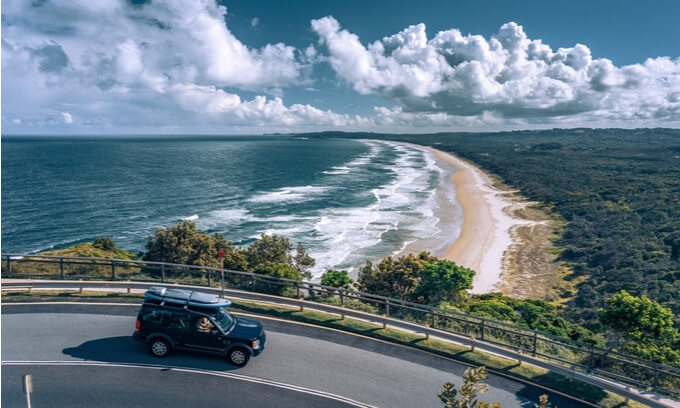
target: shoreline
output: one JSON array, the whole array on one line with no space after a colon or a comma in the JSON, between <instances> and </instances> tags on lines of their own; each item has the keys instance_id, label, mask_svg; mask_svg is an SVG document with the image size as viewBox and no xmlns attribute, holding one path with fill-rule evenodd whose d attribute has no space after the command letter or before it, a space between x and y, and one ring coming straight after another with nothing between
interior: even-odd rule
<instances>
[{"instance_id":1,"label":"shoreline","mask_svg":"<svg viewBox=\"0 0 680 408\"><path fill-rule=\"evenodd\" d=\"M522 298L531 297L545 298L553 282L556 266L553 261L555 257L546 250L552 246L549 239L553 234L554 224L543 211L528 208L532 203L515 196L516 191L504 186L478 167L450 153L438 150L432 147L413 144L411 146L427 150L456 169L449 180L456 188L456 200L463 210L463 221L459 234L448 247L441 257L476 271L471 293L480 294L500 291L505 295Z\"/></svg>"}]
</instances>

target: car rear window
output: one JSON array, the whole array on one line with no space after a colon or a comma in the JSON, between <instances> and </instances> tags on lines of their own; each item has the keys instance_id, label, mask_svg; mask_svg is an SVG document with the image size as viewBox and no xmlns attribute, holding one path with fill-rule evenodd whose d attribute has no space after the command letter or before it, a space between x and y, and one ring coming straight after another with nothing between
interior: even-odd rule
<instances>
[{"instance_id":1,"label":"car rear window","mask_svg":"<svg viewBox=\"0 0 680 408\"><path fill-rule=\"evenodd\" d=\"M157 324L161 324L162 319L164 314L162 311L153 309L147 309L143 311L142 315L142 319L143 321Z\"/></svg>"}]
</instances>

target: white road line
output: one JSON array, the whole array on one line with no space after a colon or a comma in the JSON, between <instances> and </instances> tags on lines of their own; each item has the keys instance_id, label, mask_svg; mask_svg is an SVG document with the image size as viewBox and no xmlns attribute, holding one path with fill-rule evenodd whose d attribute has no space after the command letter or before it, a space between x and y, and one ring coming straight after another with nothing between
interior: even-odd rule
<instances>
[{"instance_id":1,"label":"white road line","mask_svg":"<svg viewBox=\"0 0 680 408\"><path fill-rule=\"evenodd\" d=\"M106 362L62 361L1 361L2 366L93 366L135 368L162 370L170 369L179 372L216 376L271 386L322 397L345 403L360 408L378 408L378 407L364 403L339 395L327 392L275 381L238 374L221 372L208 370L192 369L182 367L165 365L141 364L111 363Z\"/></svg>"}]
</instances>

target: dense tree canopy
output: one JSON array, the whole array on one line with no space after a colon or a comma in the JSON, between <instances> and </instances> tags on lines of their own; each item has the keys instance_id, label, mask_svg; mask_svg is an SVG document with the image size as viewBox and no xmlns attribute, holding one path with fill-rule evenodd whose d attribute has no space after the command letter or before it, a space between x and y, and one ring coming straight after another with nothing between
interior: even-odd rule
<instances>
[{"instance_id":1,"label":"dense tree canopy","mask_svg":"<svg viewBox=\"0 0 680 408\"><path fill-rule=\"evenodd\" d=\"M634 341L645 344L663 342L672 342L678 339L679 335L677 329L673 327L673 314L670 309L666 308L644 296L640 297L633 296L624 290L607 299L607 308L599 310L599 316L602 323L617 331L624 333Z\"/></svg>"},{"instance_id":2,"label":"dense tree canopy","mask_svg":"<svg viewBox=\"0 0 680 408\"><path fill-rule=\"evenodd\" d=\"M606 300L607 308L599 310L599 317L602 324L624 335L624 343L617 346L620 351L650 360L670 365L680 366L680 334L673 324L673 314L670 309L666 308L644 296L640 297L634 296L625 291L622 291Z\"/></svg>"},{"instance_id":3,"label":"dense tree canopy","mask_svg":"<svg viewBox=\"0 0 680 408\"><path fill-rule=\"evenodd\" d=\"M437 258L433 257L428 252L423 252L418 255L408 255L397 258L388 257L379 262L375 268L369 262L360 270L358 278L358 286L361 291L405 300L412 298L414 289L418 286L419 273L428 263L437 261Z\"/></svg>"},{"instance_id":4,"label":"dense tree canopy","mask_svg":"<svg viewBox=\"0 0 680 408\"><path fill-rule=\"evenodd\" d=\"M445 260L436 261L425 264L423 268L418 271L418 282L411 296L412 299L423 304L434 304L444 301L452 301L465 295L464 290L472 288L472 284L475 273L473 270L458 266L453 262Z\"/></svg>"},{"instance_id":5,"label":"dense tree canopy","mask_svg":"<svg viewBox=\"0 0 680 408\"><path fill-rule=\"evenodd\" d=\"M293 248L291 243L286 237L274 235L268 235L262 234L258 240L250 244L244 251L249 266L255 266L266 262L270 262L286 264L292 264L292 259L290 253Z\"/></svg>"},{"instance_id":6,"label":"dense tree canopy","mask_svg":"<svg viewBox=\"0 0 680 408\"><path fill-rule=\"evenodd\" d=\"M220 267L220 261L218 257L219 249L225 248L225 268L232 269L242 269L245 265L245 258L236 251L232 244L227 242L221 234L208 235L199 230L193 222L185 220L175 225L164 228L158 228L153 235L149 236L146 245L146 251L143 256L143 260L213 267Z\"/></svg>"},{"instance_id":7,"label":"dense tree canopy","mask_svg":"<svg viewBox=\"0 0 680 408\"><path fill-rule=\"evenodd\" d=\"M224 265L225 269L253 271L258 265L267 263L284 264L298 272L296 276L310 278L309 268L316 262L308 254L302 245L298 245L293 255L293 246L287 237L262 234L259 240L255 241L245 248L238 248L226 240L223 235L216 233L212 235L202 232L193 222L185 220L177 224L165 228L158 228L153 235L149 236L146 245L147 250L143 255L143 259L149 261L155 261L212 267L220 267L219 250L225 249Z\"/></svg>"}]
</instances>

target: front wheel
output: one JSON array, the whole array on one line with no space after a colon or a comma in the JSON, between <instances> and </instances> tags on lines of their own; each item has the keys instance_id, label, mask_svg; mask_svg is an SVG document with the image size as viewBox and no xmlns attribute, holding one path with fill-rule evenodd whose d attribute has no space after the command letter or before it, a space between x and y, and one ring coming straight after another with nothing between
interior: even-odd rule
<instances>
[{"instance_id":1,"label":"front wheel","mask_svg":"<svg viewBox=\"0 0 680 408\"><path fill-rule=\"evenodd\" d=\"M228 358L231 363L236 366L241 367L245 366L249 360L250 356L249 352L245 349L240 347L232 348L228 353Z\"/></svg>"},{"instance_id":2,"label":"front wheel","mask_svg":"<svg viewBox=\"0 0 680 408\"><path fill-rule=\"evenodd\" d=\"M158 338L159 339L154 339L149 343L149 347L151 354L157 357L164 357L168 355L171 351L170 344L165 340Z\"/></svg>"}]
</instances>

